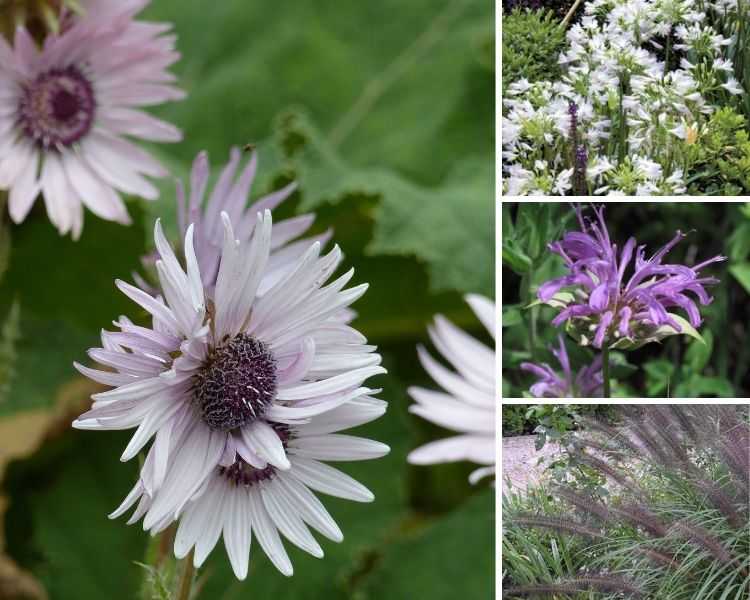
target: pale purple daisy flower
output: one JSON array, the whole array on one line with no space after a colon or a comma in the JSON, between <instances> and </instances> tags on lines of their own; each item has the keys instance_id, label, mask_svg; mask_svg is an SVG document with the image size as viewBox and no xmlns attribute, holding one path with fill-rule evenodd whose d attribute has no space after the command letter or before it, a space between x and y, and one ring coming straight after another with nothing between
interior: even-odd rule
<instances>
[{"instance_id":1,"label":"pale purple daisy flower","mask_svg":"<svg viewBox=\"0 0 750 600\"><path fill-rule=\"evenodd\" d=\"M120 194L132 194L151 200L158 198L158 190L146 177L164 177L167 172L154 158L127 139L132 138L163 142L178 142L182 135L177 128L143 112L141 108L183 98L185 94L173 85L175 77L166 70L180 57L174 49L175 36L168 34L171 25L135 21L134 17L150 0L124 0L116 2L89 0L83 3L85 16L71 16L60 34L48 34L41 50L26 29L18 27L12 47L0 37L0 188L9 190L9 211L14 222L19 223L25 219L39 193L43 195L49 218L61 233L79 237L83 224L83 204L102 219L128 224L130 219Z\"/></svg>"},{"instance_id":2,"label":"pale purple daisy flower","mask_svg":"<svg viewBox=\"0 0 750 600\"><path fill-rule=\"evenodd\" d=\"M182 181L177 181L177 214L180 239L185 239L189 223L194 227L194 244L203 283L209 291L215 287L220 263L224 237L221 214L226 211L233 226L237 239L244 243L252 236L257 219L256 215L266 210L273 210L290 197L297 187L295 181L250 203L248 199L256 175L258 163L257 153L253 152L245 166L238 172L243 153L235 147L230 150L230 159L222 169L217 181L206 200L210 171L207 152L199 153L193 163L187 194ZM257 294L262 295L292 268L315 241L323 245L331 239L331 230L315 236L299 240L297 238L309 230L315 220L315 214L304 214L276 222L273 227L270 256L265 275Z\"/></svg>"},{"instance_id":3,"label":"pale purple daisy flower","mask_svg":"<svg viewBox=\"0 0 750 600\"><path fill-rule=\"evenodd\" d=\"M411 386L408 391L415 403L409 407L409 411L435 424L460 433L459 435L429 443L414 450L407 456L411 464L423 465L467 460L484 466L474 471L469 478L472 483L495 472L495 421L496 399L495 354L493 350L455 326L445 318L437 315L433 326L428 329L429 335L436 348L455 369L451 370L438 363L422 346L418 347L419 360L425 369L445 391L437 391ZM485 297L471 294L465 298L483 325L494 338L495 303Z\"/></svg>"},{"instance_id":4,"label":"pale purple daisy flower","mask_svg":"<svg viewBox=\"0 0 750 600\"><path fill-rule=\"evenodd\" d=\"M552 322L555 327L567 322L569 332L584 345L591 343L595 347L630 348L699 326L702 320L695 302L687 293L694 294L703 306L713 301L703 286L719 283L715 277L700 277L699 272L710 264L727 259L719 254L692 267L676 264L661 264L664 257L686 235L678 231L673 239L649 258L645 258L645 246L636 246L636 238L630 237L619 253L617 245L612 243L604 219L604 205L594 209L597 220L585 218L579 205L576 210L581 231L566 232L562 240L547 245L550 251L562 256L569 273L540 285L538 296L541 301L562 309ZM675 313L669 312L673 307L687 312L689 323ZM634 255L635 259L631 273L626 275ZM560 292L563 288L572 288L572 293Z\"/></svg>"},{"instance_id":5,"label":"pale purple daisy flower","mask_svg":"<svg viewBox=\"0 0 750 600\"><path fill-rule=\"evenodd\" d=\"M581 368L574 378L563 337L558 335L559 349L551 348L552 353L558 361L562 368L562 376L553 370L547 363L538 364L526 362L521 363L520 368L531 373L537 377L538 381L531 386L530 392L533 397L540 398L576 398L601 397L603 392L602 355L597 356L591 364Z\"/></svg>"},{"instance_id":6,"label":"pale purple daisy flower","mask_svg":"<svg viewBox=\"0 0 750 600\"><path fill-rule=\"evenodd\" d=\"M194 247L194 226L187 227L184 248L186 270L180 264L157 222L154 237L160 258L156 263L163 296L155 297L134 286L117 280L118 288L153 316L152 327L136 326L123 316L115 323L120 332L102 332L102 348L92 349L89 356L111 370L97 370L75 364L81 373L114 389L93 395L93 407L73 423L78 429L137 429L121 458L131 460L156 435L139 480L117 515L141 498L136 518L144 517L144 528L156 533L182 517L191 519L185 534L196 547L195 564L201 564L218 539L215 519L224 518L202 496L224 502L225 495L211 485L222 480L222 490L241 486L227 507L238 530L223 522L227 545L238 577L246 575L247 556L239 556L250 540L233 538L252 526L261 544L283 572L290 574L290 567L278 557L276 526L283 534L301 536L297 517L323 518L317 505L290 480L330 493L349 486L360 499L370 498L346 476L312 460L354 460L385 455L389 448L377 442L330 433L378 417L385 404L370 397L379 391L363 386L367 378L384 372L380 356L358 331L341 321L340 312L364 294L367 284L345 289L353 269L324 286L341 261L340 248L320 256L321 242L313 242L292 268L261 296L257 293L268 271L273 237L270 210L258 213L250 240L238 241L227 212L220 213L224 239L215 286L205 286ZM278 525L272 509L254 503L260 496L278 509L288 508L287 519ZM250 521L234 521L249 518L240 508L248 497L252 507ZM283 472L285 483L271 483Z\"/></svg>"}]
</instances>

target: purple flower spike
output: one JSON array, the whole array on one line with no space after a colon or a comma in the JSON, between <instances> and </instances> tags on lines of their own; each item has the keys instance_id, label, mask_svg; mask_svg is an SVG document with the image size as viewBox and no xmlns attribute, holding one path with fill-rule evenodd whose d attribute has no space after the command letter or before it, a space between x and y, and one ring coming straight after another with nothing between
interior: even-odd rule
<instances>
[{"instance_id":1,"label":"purple flower spike","mask_svg":"<svg viewBox=\"0 0 750 600\"><path fill-rule=\"evenodd\" d=\"M699 327L702 321L696 301L687 293L692 293L703 306L712 301L704 286L719 283L715 277L699 277L699 272L710 264L726 260L725 256L717 255L692 267L676 264L663 264L662 260L686 235L678 231L673 239L648 259L645 253L645 246L637 246L635 238L628 239L621 251L611 242L604 218L604 205L594 208L596 219L585 218L579 205L575 208L581 231L566 232L562 239L548 245L550 251L562 257L570 273L542 284L537 293L540 300L547 303L554 299L554 306L563 308L552 322L556 326L566 323L569 332L583 345L592 344L597 348L606 347L629 348L636 347L675 333L688 333L686 326ZM669 309L682 309L687 315L687 321ZM572 288L573 294L558 294L564 288ZM668 326L672 329L658 330L663 326ZM626 274L632 264L632 272Z\"/></svg>"},{"instance_id":2,"label":"purple flower spike","mask_svg":"<svg viewBox=\"0 0 750 600\"><path fill-rule=\"evenodd\" d=\"M558 335L559 349L550 348L563 369L562 376L557 373L546 362L540 365L527 362L521 363L520 368L531 373L537 377L538 381L531 386L530 392L533 397L542 398L574 398L601 397L603 390L602 358L598 355L591 365L581 368L574 379L562 334Z\"/></svg>"}]
</instances>

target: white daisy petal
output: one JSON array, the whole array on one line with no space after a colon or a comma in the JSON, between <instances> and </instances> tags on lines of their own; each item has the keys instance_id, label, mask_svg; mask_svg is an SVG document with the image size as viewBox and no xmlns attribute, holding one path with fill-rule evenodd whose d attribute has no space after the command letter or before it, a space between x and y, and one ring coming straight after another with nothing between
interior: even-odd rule
<instances>
[{"instance_id":1,"label":"white daisy petal","mask_svg":"<svg viewBox=\"0 0 750 600\"><path fill-rule=\"evenodd\" d=\"M249 501L247 490L241 488L230 491L228 495L227 512L224 523L223 535L226 549L235 575L239 580L243 580L247 577L251 542L251 525Z\"/></svg>"},{"instance_id":2,"label":"white daisy petal","mask_svg":"<svg viewBox=\"0 0 750 600\"><path fill-rule=\"evenodd\" d=\"M468 460L483 465L494 465L495 455L495 409L496 405L495 384L494 352L460 330L445 319L438 316L431 337L439 351L457 368L458 372L454 372L441 365L422 346L418 347L418 356L425 369L446 392L440 392L418 387L410 387L407 392L416 401L408 410L434 424L465 434L428 443L407 455L410 463L421 465ZM466 299L486 329L494 336L494 302L477 295L467 295ZM470 483L476 483L487 471L480 469L470 476Z\"/></svg>"},{"instance_id":3,"label":"white daisy petal","mask_svg":"<svg viewBox=\"0 0 750 600\"><path fill-rule=\"evenodd\" d=\"M259 493L257 489L250 489L248 493L249 498L250 516L254 532L258 541L269 558L279 571L286 576L291 576L294 572L288 556L276 529L264 505Z\"/></svg>"}]
</instances>

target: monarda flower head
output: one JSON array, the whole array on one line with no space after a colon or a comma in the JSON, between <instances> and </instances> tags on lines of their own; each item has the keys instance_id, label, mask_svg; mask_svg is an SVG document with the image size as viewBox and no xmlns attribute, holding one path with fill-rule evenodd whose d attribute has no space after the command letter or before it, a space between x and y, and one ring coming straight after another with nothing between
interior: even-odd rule
<instances>
[{"instance_id":1,"label":"monarda flower head","mask_svg":"<svg viewBox=\"0 0 750 600\"><path fill-rule=\"evenodd\" d=\"M726 260L724 256L715 256L694 266L661 263L666 255L686 235L678 231L672 240L647 259L644 245L637 246L635 238L629 238L621 250L611 242L604 218L604 205L594 209L596 219L585 218L579 205L575 208L581 231L566 232L563 239L547 245L550 251L562 257L570 273L542 284L538 291L539 301L563 310L551 321L556 327L566 323L567 331L582 345L629 349L679 333L700 337L695 330L703 322L692 294L704 306L712 301L704 286L719 283L715 277L700 277L700 271L710 264ZM685 310L688 320L675 313L674 309Z\"/></svg>"},{"instance_id":2,"label":"monarda flower head","mask_svg":"<svg viewBox=\"0 0 750 600\"><path fill-rule=\"evenodd\" d=\"M83 3L83 16L70 15L60 33L47 35L41 48L24 27L17 28L12 47L0 36L0 188L9 190L9 213L16 224L23 221L41 191L49 218L62 234L70 232L76 239L82 231L84 205L101 218L125 224L131 222L120 194L132 194L151 200L158 197L158 189L145 177L163 177L167 172L156 160L126 139L133 138L162 142L180 141L181 133L176 128L143 112L141 108L183 98L185 94L173 85L175 77L166 69L180 58L174 48L175 36L167 34L171 25L135 21L133 17L148 4L148 0L88 0Z\"/></svg>"},{"instance_id":3,"label":"monarda flower head","mask_svg":"<svg viewBox=\"0 0 750 600\"><path fill-rule=\"evenodd\" d=\"M338 247L321 256L321 242L310 242L307 249L281 277L269 262L274 238L270 209L254 215L256 221L248 240L238 240L227 212L218 214L224 236L217 276L204 278L195 248L193 224L187 227L182 264L156 222L155 235L160 292L155 296L119 280L117 287L152 316L150 326L136 325L123 316L115 324L119 331L102 333L102 347L90 350L89 356L107 368L103 371L76 364L79 372L113 389L93 395L93 407L73 423L79 429L110 430L137 428L121 459L130 461L154 438L135 486L112 518L138 504L130 522L143 518L143 527L155 534L179 520L174 553L181 558L195 547L194 564L200 566L222 536L236 576L246 578L252 535L281 572L290 576L293 570L278 532L305 551L322 557L322 551L307 526L338 542L343 535L311 490L357 501L370 502L374 496L354 479L322 462L363 460L384 456L389 448L378 442L336 433L378 418L385 410L385 403L373 397L379 390L363 386L367 378L384 372L379 355L360 333L342 321L342 312L366 291L366 283L346 290L353 269L325 284L340 264L341 252Z\"/></svg>"},{"instance_id":4,"label":"monarda flower head","mask_svg":"<svg viewBox=\"0 0 750 600\"><path fill-rule=\"evenodd\" d=\"M602 358L599 354L591 364L581 368L574 378L563 337L558 335L559 349L551 348L551 351L562 367L562 375L559 374L546 363L538 364L527 362L521 363L520 368L535 375L539 380L530 387L531 396L539 398L576 398L601 397L603 392Z\"/></svg>"}]
</instances>

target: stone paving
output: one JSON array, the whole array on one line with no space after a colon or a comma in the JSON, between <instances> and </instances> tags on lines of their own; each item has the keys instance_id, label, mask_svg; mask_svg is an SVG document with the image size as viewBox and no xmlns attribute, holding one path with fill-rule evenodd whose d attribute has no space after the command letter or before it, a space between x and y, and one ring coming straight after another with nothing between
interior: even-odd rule
<instances>
[{"instance_id":1,"label":"stone paving","mask_svg":"<svg viewBox=\"0 0 750 600\"><path fill-rule=\"evenodd\" d=\"M525 436L507 437L502 438L502 459L501 492L506 490L506 478L510 479L513 490L524 490L531 484L538 482L546 466L556 458L562 452L558 444L548 442L538 453L534 446L536 435L529 435Z\"/></svg>"}]
</instances>

